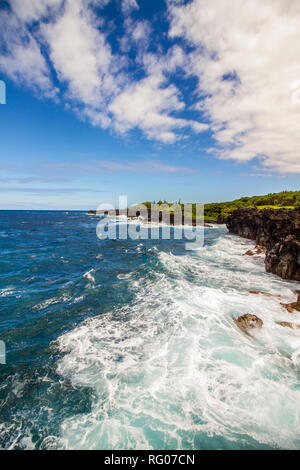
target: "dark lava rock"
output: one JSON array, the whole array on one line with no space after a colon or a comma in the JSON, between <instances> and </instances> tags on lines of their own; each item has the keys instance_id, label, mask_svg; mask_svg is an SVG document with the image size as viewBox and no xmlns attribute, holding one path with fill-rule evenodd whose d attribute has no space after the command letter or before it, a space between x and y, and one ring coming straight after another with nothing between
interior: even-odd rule
<instances>
[{"instance_id":1,"label":"dark lava rock","mask_svg":"<svg viewBox=\"0 0 300 470\"><path fill-rule=\"evenodd\" d=\"M220 214L219 213L217 220L215 221L219 224L226 224L227 222L228 216L227 216Z\"/></svg>"},{"instance_id":2,"label":"dark lava rock","mask_svg":"<svg viewBox=\"0 0 300 470\"><path fill-rule=\"evenodd\" d=\"M259 210L255 209L239 209L233 212L227 219L227 225L229 232L240 236L246 238L255 240L257 245L266 249L266 255L265 259L266 271L277 275L285 279L290 279L300 281L300 207L294 210L290 209L280 209L276 210L272 209Z\"/></svg>"},{"instance_id":3,"label":"dark lava rock","mask_svg":"<svg viewBox=\"0 0 300 470\"><path fill-rule=\"evenodd\" d=\"M255 328L261 329L263 325L263 321L255 315L249 314L245 314L241 316L236 320L236 322L238 327L245 331L251 330Z\"/></svg>"}]
</instances>

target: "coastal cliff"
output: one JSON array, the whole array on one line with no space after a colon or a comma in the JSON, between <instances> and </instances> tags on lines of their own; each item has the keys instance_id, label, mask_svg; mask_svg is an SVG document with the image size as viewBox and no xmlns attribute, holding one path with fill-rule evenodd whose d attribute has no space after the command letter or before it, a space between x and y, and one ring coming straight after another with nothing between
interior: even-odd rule
<instances>
[{"instance_id":1,"label":"coastal cliff","mask_svg":"<svg viewBox=\"0 0 300 470\"><path fill-rule=\"evenodd\" d=\"M233 212L227 219L227 227L230 233L238 235L242 237L255 240L257 245L265 247L266 251L265 263L266 267L266 271L277 275L285 279L300 281L300 208L294 210L284 209L267 209L263 210L251 209L239 209Z\"/></svg>"}]
</instances>

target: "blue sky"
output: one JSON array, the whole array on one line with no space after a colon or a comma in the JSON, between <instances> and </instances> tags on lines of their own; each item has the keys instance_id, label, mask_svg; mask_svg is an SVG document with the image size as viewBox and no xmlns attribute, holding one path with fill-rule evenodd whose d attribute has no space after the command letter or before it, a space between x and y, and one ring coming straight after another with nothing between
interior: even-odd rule
<instances>
[{"instance_id":1,"label":"blue sky","mask_svg":"<svg viewBox=\"0 0 300 470\"><path fill-rule=\"evenodd\" d=\"M97 207L101 202L116 203L119 195L127 195L129 203L158 199L206 202L230 200L240 196L299 189L300 173L300 102L299 95L300 11L298 2L291 0L287 9L286 0L264 1L264 7L256 0L241 7L239 2L233 0L230 14L224 0L163 1L127 0L13 0L1 2L0 19L0 77L6 84L6 105L0 105L1 139L0 170L0 209L84 209Z\"/></svg>"}]
</instances>

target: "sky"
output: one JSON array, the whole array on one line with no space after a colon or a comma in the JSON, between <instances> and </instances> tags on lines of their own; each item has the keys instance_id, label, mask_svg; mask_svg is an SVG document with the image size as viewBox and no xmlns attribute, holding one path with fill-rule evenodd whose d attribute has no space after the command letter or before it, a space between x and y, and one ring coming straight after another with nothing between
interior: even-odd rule
<instances>
[{"instance_id":1,"label":"sky","mask_svg":"<svg viewBox=\"0 0 300 470\"><path fill-rule=\"evenodd\" d=\"M157 200L192 202L215 202L285 190L300 190L300 2L296 0L148 0L0 0L0 79L6 88L6 104L0 104L0 209L73 210L93 209L104 203L118 204L118 197L125 194L129 204Z\"/></svg>"}]
</instances>

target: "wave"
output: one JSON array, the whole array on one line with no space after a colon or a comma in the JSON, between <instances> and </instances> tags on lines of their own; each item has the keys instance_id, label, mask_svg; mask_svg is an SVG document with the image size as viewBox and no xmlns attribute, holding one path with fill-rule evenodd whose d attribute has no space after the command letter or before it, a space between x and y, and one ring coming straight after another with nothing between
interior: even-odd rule
<instances>
[{"instance_id":1,"label":"wave","mask_svg":"<svg viewBox=\"0 0 300 470\"><path fill-rule=\"evenodd\" d=\"M9 288L0 289L0 297L4 297L8 296L15 295L15 289L11 287L7 287Z\"/></svg>"},{"instance_id":2,"label":"wave","mask_svg":"<svg viewBox=\"0 0 300 470\"><path fill-rule=\"evenodd\" d=\"M93 284L96 282L95 279L95 278L92 273L96 270L93 268L91 269L85 273L84 273L83 277L86 278Z\"/></svg>"},{"instance_id":3,"label":"wave","mask_svg":"<svg viewBox=\"0 0 300 470\"><path fill-rule=\"evenodd\" d=\"M134 300L103 315L89 319L73 330L61 336L56 344L63 355L57 366L57 372L77 386L93 388L94 399L90 412L68 418L62 423L60 445L72 449L159 449L248 448L299 448L300 391L297 387L300 363L299 331L280 328L274 321L290 318L276 298L250 294L249 290L257 289L279 295L288 301L293 300L295 284L265 273L262 260L242 256L251 243L229 235L215 240L196 253L178 255L153 249L151 253L151 263L143 276L132 275L128 280L128 288L133 295ZM246 335L235 326L234 318L247 312L257 314L265 322L262 332L254 338ZM84 276L94 281L90 270Z\"/></svg>"}]
</instances>

